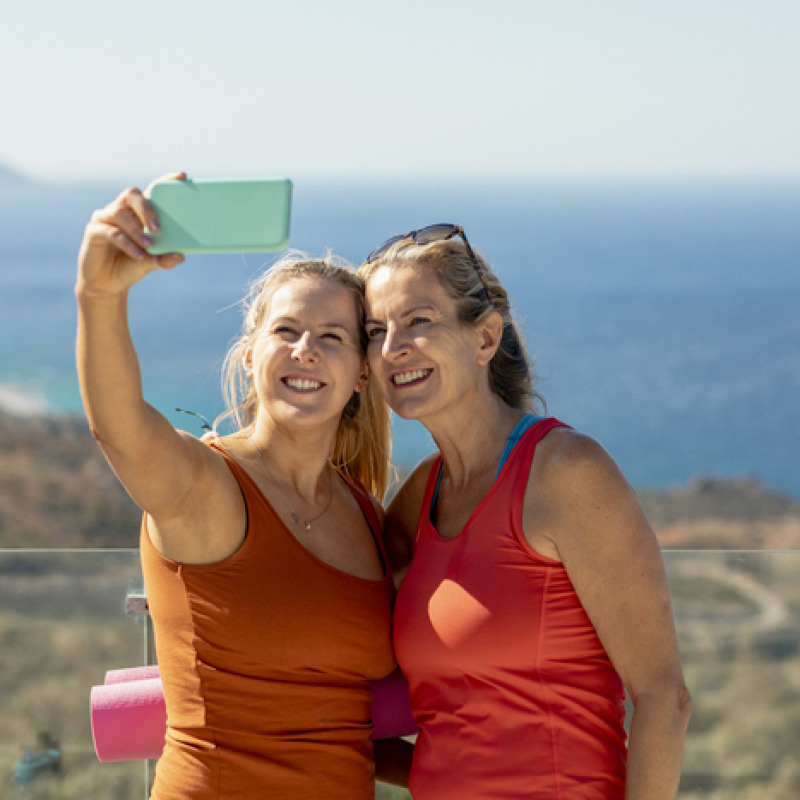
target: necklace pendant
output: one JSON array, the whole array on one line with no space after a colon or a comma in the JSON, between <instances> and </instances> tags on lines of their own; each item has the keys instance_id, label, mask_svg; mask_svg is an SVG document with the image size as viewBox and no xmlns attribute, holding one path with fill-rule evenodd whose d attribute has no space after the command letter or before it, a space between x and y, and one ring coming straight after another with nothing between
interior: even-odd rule
<instances>
[{"instance_id":1,"label":"necklace pendant","mask_svg":"<svg viewBox=\"0 0 800 800\"><path fill-rule=\"evenodd\" d=\"M311 531L311 522L306 520L305 523L305 527L307 531Z\"/></svg>"},{"instance_id":2,"label":"necklace pendant","mask_svg":"<svg viewBox=\"0 0 800 800\"><path fill-rule=\"evenodd\" d=\"M298 524L300 522L300 518L298 514L297 513L293 511L290 515L291 519L294 524Z\"/></svg>"}]
</instances>

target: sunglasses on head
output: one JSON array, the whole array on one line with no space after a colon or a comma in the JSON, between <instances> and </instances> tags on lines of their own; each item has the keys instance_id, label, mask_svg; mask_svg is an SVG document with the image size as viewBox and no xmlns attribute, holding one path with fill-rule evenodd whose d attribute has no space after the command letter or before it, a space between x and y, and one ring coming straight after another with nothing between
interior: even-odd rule
<instances>
[{"instance_id":1,"label":"sunglasses on head","mask_svg":"<svg viewBox=\"0 0 800 800\"><path fill-rule=\"evenodd\" d=\"M391 237L367 256L366 263L370 263L382 257L394 244L409 239L416 245L426 245L434 242L447 240L460 235L465 245L475 270L480 280L487 303L492 304L491 293L486 282L483 271L462 227L454 224L441 223L430 225L420 229L412 231L404 235L398 235Z\"/></svg>"}]
</instances>

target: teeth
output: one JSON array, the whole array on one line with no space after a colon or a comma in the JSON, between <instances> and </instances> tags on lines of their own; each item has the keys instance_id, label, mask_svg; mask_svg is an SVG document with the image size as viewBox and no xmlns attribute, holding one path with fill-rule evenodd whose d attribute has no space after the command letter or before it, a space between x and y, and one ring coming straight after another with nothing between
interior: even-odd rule
<instances>
[{"instance_id":1,"label":"teeth","mask_svg":"<svg viewBox=\"0 0 800 800\"><path fill-rule=\"evenodd\" d=\"M311 390L320 388L322 386L321 382L308 379L286 378L286 384L293 389L302 390Z\"/></svg>"},{"instance_id":2,"label":"teeth","mask_svg":"<svg viewBox=\"0 0 800 800\"><path fill-rule=\"evenodd\" d=\"M428 369L419 369L395 375L392 379L395 385L405 385L421 379L430 374L432 370Z\"/></svg>"}]
</instances>

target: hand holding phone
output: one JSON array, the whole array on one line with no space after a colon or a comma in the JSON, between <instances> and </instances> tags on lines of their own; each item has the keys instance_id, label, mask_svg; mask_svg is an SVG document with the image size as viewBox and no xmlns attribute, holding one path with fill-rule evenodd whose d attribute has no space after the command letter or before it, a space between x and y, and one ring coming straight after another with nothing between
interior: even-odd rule
<instances>
[{"instance_id":1,"label":"hand holding phone","mask_svg":"<svg viewBox=\"0 0 800 800\"><path fill-rule=\"evenodd\" d=\"M166 180L153 182L145 193L159 215L159 231L147 231L153 243L147 250L152 255L171 253L217 253L282 250L288 245L292 184L288 179L247 179L243 180Z\"/></svg>"}]
</instances>

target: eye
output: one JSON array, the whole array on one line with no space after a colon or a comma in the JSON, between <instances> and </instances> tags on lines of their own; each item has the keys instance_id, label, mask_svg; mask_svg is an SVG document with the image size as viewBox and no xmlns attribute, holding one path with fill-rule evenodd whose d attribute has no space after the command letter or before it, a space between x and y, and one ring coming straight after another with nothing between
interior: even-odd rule
<instances>
[{"instance_id":1,"label":"eye","mask_svg":"<svg viewBox=\"0 0 800 800\"><path fill-rule=\"evenodd\" d=\"M430 319L427 317L421 316L412 317L408 324L411 326L429 323Z\"/></svg>"},{"instance_id":2,"label":"eye","mask_svg":"<svg viewBox=\"0 0 800 800\"><path fill-rule=\"evenodd\" d=\"M286 325L277 325L272 329L272 333L278 335L296 335L296 331L290 326Z\"/></svg>"},{"instance_id":3,"label":"eye","mask_svg":"<svg viewBox=\"0 0 800 800\"><path fill-rule=\"evenodd\" d=\"M343 337L336 333L329 332L327 333L323 333L320 338L325 339L329 339L333 340L337 342L343 342Z\"/></svg>"},{"instance_id":4,"label":"eye","mask_svg":"<svg viewBox=\"0 0 800 800\"><path fill-rule=\"evenodd\" d=\"M373 326L369 326L367 329L367 337L370 341L376 339L385 334L385 328L377 325Z\"/></svg>"}]
</instances>

